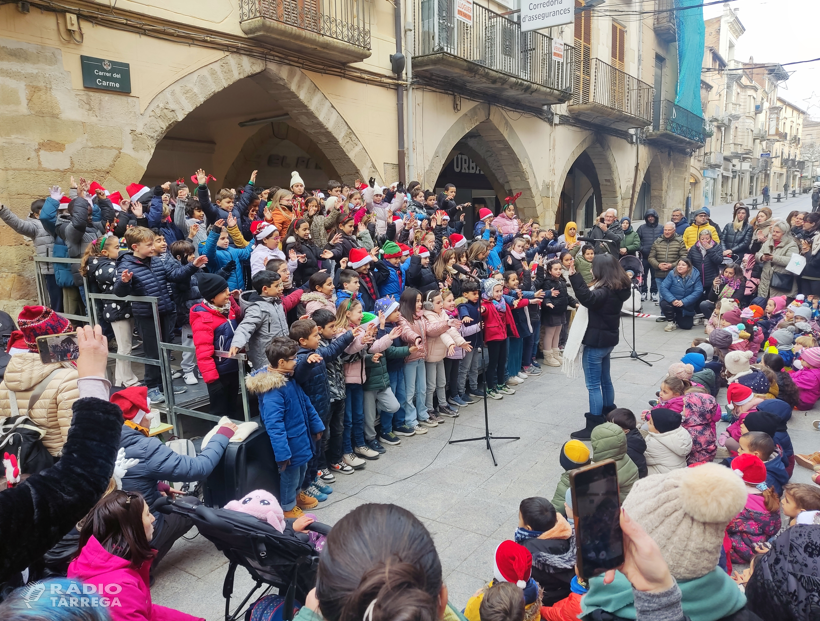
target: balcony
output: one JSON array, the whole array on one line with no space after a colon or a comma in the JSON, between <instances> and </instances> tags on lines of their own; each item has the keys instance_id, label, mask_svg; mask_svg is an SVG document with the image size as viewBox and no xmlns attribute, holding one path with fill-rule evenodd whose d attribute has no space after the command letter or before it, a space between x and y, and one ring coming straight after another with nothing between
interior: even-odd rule
<instances>
[{"instance_id":1,"label":"balcony","mask_svg":"<svg viewBox=\"0 0 820 621\"><path fill-rule=\"evenodd\" d=\"M655 0L654 30L659 39L671 43L676 42L677 38L676 15L674 0Z\"/></svg>"},{"instance_id":2,"label":"balcony","mask_svg":"<svg viewBox=\"0 0 820 621\"><path fill-rule=\"evenodd\" d=\"M420 81L439 86L454 92L471 93L482 99L497 100L536 110L546 104L556 104L569 101L573 94L573 71L575 60L575 49L568 45L564 46L563 60L553 60L553 39L539 32L522 32L519 23L477 4L473 4L472 24L456 19L456 0L419 0L415 12L416 32L415 49L413 53L413 73Z\"/></svg>"},{"instance_id":3,"label":"balcony","mask_svg":"<svg viewBox=\"0 0 820 621\"><path fill-rule=\"evenodd\" d=\"M371 55L370 3L356 0L240 0L240 27L247 36L259 39L285 50L344 64L362 61Z\"/></svg>"},{"instance_id":4,"label":"balcony","mask_svg":"<svg viewBox=\"0 0 820 621\"><path fill-rule=\"evenodd\" d=\"M571 115L595 124L623 130L646 127L652 124L652 103L655 91L650 85L598 59L592 59L589 67L584 67L579 54L576 61L575 78L575 93L568 109Z\"/></svg>"},{"instance_id":5,"label":"balcony","mask_svg":"<svg viewBox=\"0 0 820 621\"><path fill-rule=\"evenodd\" d=\"M723 167L724 157L723 153L719 152L710 152L705 155L704 164L709 167L719 168Z\"/></svg>"},{"instance_id":6,"label":"balcony","mask_svg":"<svg viewBox=\"0 0 820 621\"><path fill-rule=\"evenodd\" d=\"M647 140L666 146L687 149L696 149L701 147L705 142L707 130L707 123L703 118L688 111L668 100L655 100L652 130L647 134Z\"/></svg>"},{"instance_id":7,"label":"balcony","mask_svg":"<svg viewBox=\"0 0 820 621\"><path fill-rule=\"evenodd\" d=\"M753 132L753 139L756 140L763 141L767 139L767 131L762 129L758 129Z\"/></svg>"}]
</instances>

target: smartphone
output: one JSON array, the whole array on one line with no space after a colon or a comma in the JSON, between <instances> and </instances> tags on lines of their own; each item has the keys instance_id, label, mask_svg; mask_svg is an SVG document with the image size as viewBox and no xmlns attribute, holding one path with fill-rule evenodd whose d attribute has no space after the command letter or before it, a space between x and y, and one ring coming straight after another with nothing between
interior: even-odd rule
<instances>
[{"instance_id":1,"label":"smartphone","mask_svg":"<svg viewBox=\"0 0 820 621\"><path fill-rule=\"evenodd\" d=\"M570 479L572 502L572 510L575 526L577 549L577 565L580 576L586 580L601 572L621 566L624 562L623 534L620 525L620 503L616 463L610 459L570 472Z\"/></svg>"},{"instance_id":2,"label":"smartphone","mask_svg":"<svg viewBox=\"0 0 820 621\"><path fill-rule=\"evenodd\" d=\"M36 340L42 363L47 364L69 361L75 361L79 356L79 347L76 332L37 337L37 342Z\"/></svg>"}]
</instances>

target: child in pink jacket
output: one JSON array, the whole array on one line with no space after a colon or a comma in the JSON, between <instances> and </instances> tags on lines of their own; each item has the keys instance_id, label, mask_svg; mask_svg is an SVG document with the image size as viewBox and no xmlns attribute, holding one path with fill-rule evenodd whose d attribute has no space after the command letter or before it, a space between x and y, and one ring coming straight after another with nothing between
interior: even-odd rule
<instances>
[{"instance_id":1,"label":"child in pink jacket","mask_svg":"<svg viewBox=\"0 0 820 621\"><path fill-rule=\"evenodd\" d=\"M450 408L446 398L446 376L444 359L448 354L454 353L456 346L470 351L471 347L459 332L462 323L459 319L450 317L444 310L442 291L433 291L426 292L424 306L425 310L423 314L425 320L432 324L447 322L448 329L440 335L429 337L427 345L427 354L425 358L425 365L427 382L426 397L426 406L428 413L436 411L433 405L433 395L437 392L438 402L438 413L453 418L458 416L458 409Z\"/></svg>"},{"instance_id":2,"label":"child in pink jacket","mask_svg":"<svg viewBox=\"0 0 820 621\"><path fill-rule=\"evenodd\" d=\"M800 360L802 367L799 371L792 371L791 375L792 379L799 389L799 397L797 409L802 410L809 410L813 408L818 399L820 399L820 347L813 347L800 350Z\"/></svg>"},{"instance_id":3,"label":"child in pink jacket","mask_svg":"<svg viewBox=\"0 0 820 621\"><path fill-rule=\"evenodd\" d=\"M301 302L305 307L305 314L310 316L318 309L325 309L336 314L336 307L332 298L335 289L332 276L326 271L322 270L311 275L309 279L309 293L304 294L301 298Z\"/></svg>"}]
</instances>

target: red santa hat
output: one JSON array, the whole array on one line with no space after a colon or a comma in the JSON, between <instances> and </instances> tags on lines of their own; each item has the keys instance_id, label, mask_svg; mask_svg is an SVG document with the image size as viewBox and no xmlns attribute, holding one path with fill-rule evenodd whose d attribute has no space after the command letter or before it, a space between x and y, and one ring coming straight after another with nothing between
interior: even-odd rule
<instances>
[{"instance_id":1,"label":"red santa hat","mask_svg":"<svg viewBox=\"0 0 820 621\"><path fill-rule=\"evenodd\" d=\"M117 191L116 192L109 194L108 197L111 201L114 209L117 211L121 211L120 203L122 200L121 192Z\"/></svg>"},{"instance_id":2,"label":"red santa hat","mask_svg":"<svg viewBox=\"0 0 820 621\"><path fill-rule=\"evenodd\" d=\"M457 249L466 246L467 242L466 238L462 235L458 233L454 233L448 237L452 248Z\"/></svg>"},{"instance_id":3,"label":"red santa hat","mask_svg":"<svg viewBox=\"0 0 820 621\"><path fill-rule=\"evenodd\" d=\"M143 386L135 386L124 389L113 394L110 398L110 402L120 407L124 420L130 420L136 424L141 424L147 413L150 412L150 404L147 397L147 387Z\"/></svg>"},{"instance_id":4,"label":"red santa hat","mask_svg":"<svg viewBox=\"0 0 820 621\"><path fill-rule=\"evenodd\" d=\"M374 260L371 254L364 248L354 248L350 250L348 266L354 269L361 267L373 261Z\"/></svg>"},{"instance_id":5,"label":"red santa hat","mask_svg":"<svg viewBox=\"0 0 820 621\"><path fill-rule=\"evenodd\" d=\"M137 201L146 194L150 192L150 188L136 183L132 183L126 187L126 191L129 196L131 201Z\"/></svg>"},{"instance_id":6,"label":"red santa hat","mask_svg":"<svg viewBox=\"0 0 820 621\"><path fill-rule=\"evenodd\" d=\"M411 248L404 244L400 243L398 244L401 249L401 256L405 257L410 255L411 253Z\"/></svg>"},{"instance_id":7,"label":"red santa hat","mask_svg":"<svg viewBox=\"0 0 820 621\"><path fill-rule=\"evenodd\" d=\"M736 405L744 405L750 402L753 398L753 393L751 388L738 383L731 383L727 389L727 402Z\"/></svg>"},{"instance_id":8,"label":"red santa hat","mask_svg":"<svg viewBox=\"0 0 820 621\"><path fill-rule=\"evenodd\" d=\"M29 352L29 348L26 342L23 334L21 330L16 330L11 333L7 342L6 351L9 355L14 355Z\"/></svg>"},{"instance_id":9,"label":"red santa hat","mask_svg":"<svg viewBox=\"0 0 820 621\"><path fill-rule=\"evenodd\" d=\"M260 241L270 236L278 230L275 226L263 220L261 221L255 221L251 223L250 229L255 238Z\"/></svg>"},{"instance_id":10,"label":"red santa hat","mask_svg":"<svg viewBox=\"0 0 820 621\"><path fill-rule=\"evenodd\" d=\"M443 221L450 221L450 217L445 210L437 210L435 213L435 217L440 220Z\"/></svg>"},{"instance_id":11,"label":"red santa hat","mask_svg":"<svg viewBox=\"0 0 820 621\"><path fill-rule=\"evenodd\" d=\"M72 199L68 197L64 196L60 198L60 204L58 208L60 210L67 209Z\"/></svg>"},{"instance_id":12,"label":"red santa hat","mask_svg":"<svg viewBox=\"0 0 820 621\"><path fill-rule=\"evenodd\" d=\"M89 193L93 195L100 189L106 196L109 196L109 192L103 188L97 181L92 181L89 187Z\"/></svg>"},{"instance_id":13,"label":"red santa hat","mask_svg":"<svg viewBox=\"0 0 820 621\"><path fill-rule=\"evenodd\" d=\"M479 218L480 220L484 220L488 218L493 217L493 212L489 209L485 207L486 208L481 208L479 211Z\"/></svg>"},{"instance_id":14,"label":"red santa hat","mask_svg":"<svg viewBox=\"0 0 820 621\"><path fill-rule=\"evenodd\" d=\"M756 486L765 483L767 476L767 470L765 465L759 457L750 453L738 455L739 456L732 460L731 467L735 474L741 477L745 483Z\"/></svg>"},{"instance_id":15,"label":"red santa hat","mask_svg":"<svg viewBox=\"0 0 820 621\"><path fill-rule=\"evenodd\" d=\"M531 577L532 567L532 556L529 550L523 546L510 540L505 540L497 547L494 557L494 578L498 581L511 583L522 589L526 587Z\"/></svg>"},{"instance_id":16,"label":"red santa hat","mask_svg":"<svg viewBox=\"0 0 820 621\"><path fill-rule=\"evenodd\" d=\"M421 257L425 257L429 258L430 257L430 253L428 249L424 246L419 246L417 250L417 254Z\"/></svg>"}]
</instances>

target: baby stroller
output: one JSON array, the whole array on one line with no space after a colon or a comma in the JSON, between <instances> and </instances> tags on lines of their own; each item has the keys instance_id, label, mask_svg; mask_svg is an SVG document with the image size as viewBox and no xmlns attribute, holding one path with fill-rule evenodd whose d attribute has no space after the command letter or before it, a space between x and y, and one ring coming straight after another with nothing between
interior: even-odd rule
<instances>
[{"instance_id":1,"label":"baby stroller","mask_svg":"<svg viewBox=\"0 0 820 621\"><path fill-rule=\"evenodd\" d=\"M190 504L182 499L172 500L162 496L151 509L165 514L178 513L191 519L201 534L215 545L229 559L229 567L223 585L223 596L225 600L225 621L235 621L241 617L243 608L251 598L264 584L278 589L280 594L285 594L284 619L289 620L293 618L293 603L295 599L304 602L307 594L315 585L318 562L318 552L308 543L279 532L267 523L249 515L234 511L208 507L202 504ZM230 612L230 602L234 587L235 572L238 566L244 567L256 583L234 612ZM310 530L326 535L330 532L330 526L318 523L309 525Z\"/></svg>"}]
</instances>

